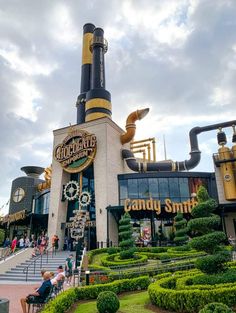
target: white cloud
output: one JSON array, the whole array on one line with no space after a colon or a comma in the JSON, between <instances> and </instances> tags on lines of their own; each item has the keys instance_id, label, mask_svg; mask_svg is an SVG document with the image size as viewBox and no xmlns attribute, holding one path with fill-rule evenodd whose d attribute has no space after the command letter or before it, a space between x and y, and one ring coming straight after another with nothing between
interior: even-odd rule
<instances>
[{"instance_id":1,"label":"white cloud","mask_svg":"<svg viewBox=\"0 0 236 313\"><path fill-rule=\"evenodd\" d=\"M38 89L37 88L34 84L26 81L19 81L15 83L15 86L18 99L18 104L15 109L14 113L21 117L28 119L34 122L37 120L37 111L40 110L40 105L38 105L38 102L42 96Z\"/></svg>"},{"instance_id":2,"label":"white cloud","mask_svg":"<svg viewBox=\"0 0 236 313\"><path fill-rule=\"evenodd\" d=\"M50 24L50 30L49 30L52 35L53 38L61 44L63 45L67 45L68 50L69 49L77 47L80 43L81 34L77 32L77 30L72 20L69 7L65 4L59 3L54 8L51 13L49 24Z\"/></svg>"},{"instance_id":3,"label":"white cloud","mask_svg":"<svg viewBox=\"0 0 236 313\"><path fill-rule=\"evenodd\" d=\"M11 68L14 71L31 76L38 75L42 75L47 76L51 74L57 67L56 63L49 64L42 62L41 62L33 55L29 57L30 56L24 55L26 56L20 55L20 48L15 45L11 43L7 42L4 42L0 44L0 56L5 60L5 64Z\"/></svg>"}]
</instances>

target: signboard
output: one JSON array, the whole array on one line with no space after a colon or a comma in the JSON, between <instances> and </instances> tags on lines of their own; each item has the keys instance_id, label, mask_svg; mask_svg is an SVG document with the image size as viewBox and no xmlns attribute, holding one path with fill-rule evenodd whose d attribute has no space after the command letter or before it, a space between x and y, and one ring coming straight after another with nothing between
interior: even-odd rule
<instances>
[{"instance_id":1,"label":"signboard","mask_svg":"<svg viewBox=\"0 0 236 313\"><path fill-rule=\"evenodd\" d=\"M9 224L16 221L25 219L26 215L26 210L21 210L23 211L20 211L16 213L4 216L2 221L3 223L7 223Z\"/></svg>"},{"instance_id":2,"label":"signboard","mask_svg":"<svg viewBox=\"0 0 236 313\"><path fill-rule=\"evenodd\" d=\"M161 214L162 207L161 206L161 201L159 200L153 199L151 198L146 200L142 199L125 199L124 206L124 210L127 212L132 211L136 211L145 210L154 211L157 215ZM167 197L164 202L165 204L164 209L166 213L175 213L179 212L184 213L191 213L191 210L198 202L193 198L183 202L173 202L169 199Z\"/></svg>"},{"instance_id":3,"label":"signboard","mask_svg":"<svg viewBox=\"0 0 236 313\"><path fill-rule=\"evenodd\" d=\"M54 149L53 155L55 160L59 162L65 171L71 173L77 173L82 171L88 167L93 161L96 153L96 147L97 143L96 136L85 131L71 128L69 131L68 135L61 144L57 145Z\"/></svg>"}]
</instances>

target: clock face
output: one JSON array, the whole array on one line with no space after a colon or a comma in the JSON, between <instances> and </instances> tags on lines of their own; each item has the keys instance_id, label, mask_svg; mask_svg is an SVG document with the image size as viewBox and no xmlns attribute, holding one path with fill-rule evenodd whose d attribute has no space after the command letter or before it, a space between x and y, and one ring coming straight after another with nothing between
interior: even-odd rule
<instances>
[{"instance_id":1,"label":"clock face","mask_svg":"<svg viewBox=\"0 0 236 313\"><path fill-rule=\"evenodd\" d=\"M25 192L24 189L19 187L20 188L17 188L14 192L12 197L14 202L17 203L21 201L24 197L25 196Z\"/></svg>"}]
</instances>

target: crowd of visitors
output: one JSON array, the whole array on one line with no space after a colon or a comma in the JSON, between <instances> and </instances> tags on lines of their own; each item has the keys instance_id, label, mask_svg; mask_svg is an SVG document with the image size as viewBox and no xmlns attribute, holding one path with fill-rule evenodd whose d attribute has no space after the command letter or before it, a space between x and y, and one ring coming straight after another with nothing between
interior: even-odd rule
<instances>
[{"instance_id":1,"label":"crowd of visitors","mask_svg":"<svg viewBox=\"0 0 236 313\"><path fill-rule=\"evenodd\" d=\"M53 297L55 296L57 290L63 289L64 282L67 281L67 285L70 286L71 284L72 274L74 266L73 254L69 254L71 255L65 260L65 266L61 265L57 267L56 273L48 271L45 269L41 270L42 279L43 279L41 286L28 295L24 298L20 299L20 301L23 313L27 313L29 309L29 304L40 303L44 303L48 296ZM28 304L28 310L26 309Z\"/></svg>"},{"instance_id":2,"label":"crowd of visitors","mask_svg":"<svg viewBox=\"0 0 236 313\"><path fill-rule=\"evenodd\" d=\"M18 237L17 239L16 235L11 242L9 238L5 239L3 246L5 248L9 248L9 253L14 253L17 248L22 249L30 247L34 248L32 255L32 256L36 256L40 254L43 254L48 247L49 245L49 238L46 233L42 232L42 234L36 237L33 233L30 238L26 235ZM54 249L57 250L59 245L59 237L56 235L54 235L51 242Z\"/></svg>"}]
</instances>

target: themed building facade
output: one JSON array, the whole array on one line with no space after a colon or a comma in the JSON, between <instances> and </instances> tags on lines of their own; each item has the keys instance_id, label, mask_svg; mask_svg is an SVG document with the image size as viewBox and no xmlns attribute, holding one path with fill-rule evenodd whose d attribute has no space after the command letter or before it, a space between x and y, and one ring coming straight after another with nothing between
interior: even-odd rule
<instances>
[{"instance_id":1,"label":"themed building facade","mask_svg":"<svg viewBox=\"0 0 236 313\"><path fill-rule=\"evenodd\" d=\"M104 55L107 51L107 44L103 36L103 30L87 23L84 27L81 78L81 91L77 101L77 125L55 130L54 135L52 171L52 181L48 230L50 237L56 232L62 239L65 234L77 239L82 237L89 249L96 247L98 242L100 246L118 243L118 222L122 214L126 211L130 213L134 227L134 235L137 240L146 232L150 236L150 241L154 241L157 230L160 225L171 228L173 224L173 218L178 210L182 210L186 217L190 218L191 209L196 203L196 193L199 185L205 185L210 195L218 201L215 173L206 173L190 172L200 161L201 153L198 146L198 136L201 132L216 130L223 127L232 127L235 121L201 127L194 127L190 132L190 156L188 160L178 162L170 160L156 161L154 137L134 143L135 127L136 120L141 119L148 113L149 109L138 110L128 115L125 132L112 119L111 95L105 88L105 78Z\"/></svg>"},{"instance_id":2,"label":"themed building facade","mask_svg":"<svg viewBox=\"0 0 236 313\"><path fill-rule=\"evenodd\" d=\"M39 186L33 195L31 210L34 214L42 214L48 217L48 225L47 230L50 238L55 234L59 236L61 248L65 237L84 241L88 249L107 246L118 243L118 223L121 216L125 212L129 212L132 219L134 237L137 244L142 240L146 239L150 242L156 242L157 232L160 227L164 228L166 237L170 238L173 227L173 219L178 211L182 211L187 219L191 218L191 209L196 203L196 194L200 185L204 185L207 189L210 196L219 202L218 213L222 218L222 225L227 234L235 237L236 215L236 188L235 180L236 160L236 136L235 129L236 121L225 122L213 125L192 128L189 134L190 148L189 159L182 161L165 160L156 162L155 138L151 138L134 141L136 125L136 121L145 117L150 109L145 108L131 113L126 120L126 130L121 129L112 119L111 94L106 90L104 56L107 51L107 43L103 36L103 30L91 24L84 24L80 93L77 99L77 123L72 126L54 130L53 154L50 178L45 178L44 182L33 181L32 186ZM201 152L198 145L198 135L208 131L218 131L217 138L220 147L218 153L214 158L216 173L194 172L190 171L199 164L201 157ZM222 128L233 127L233 147L227 149L225 136ZM43 208L49 204L49 210Z\"/></svg>"},{"instance_id":3,"label":"themed building facade","mask_svg":"<svg viewBox=\"0 0 236 313\"><path fill-rule=\"evenodd\" d=\"M9 214L3 218L3 223L7 232L7 234L11 239L15 237L27 236L29 237L33 234L36 236L47 231L49 206L50 189L50 185L47 185L45 180L41 179L40 176L45 170L44 168L36 166L25 166L20 169L27 175L13 179L10 197L9 210Z\"/></svg>"}]
</instances>

